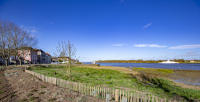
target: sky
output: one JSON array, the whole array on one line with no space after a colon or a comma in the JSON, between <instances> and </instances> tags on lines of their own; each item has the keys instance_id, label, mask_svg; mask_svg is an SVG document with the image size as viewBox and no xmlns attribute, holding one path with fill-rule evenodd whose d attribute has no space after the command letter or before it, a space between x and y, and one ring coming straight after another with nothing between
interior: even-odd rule
<instances>
[{"instance_id":1,"label":"sky","mask_svg":"<svg viewBox=\"0 0 200 102\"><path fill-rule=\"evenodd\" d=\"M146 60L153 59L155 60L160 59L172 59L176 58L178 59L182 58L187 59L200 59L200 0L0 0L0 20L10 21L29 31L39 41L36 47L53 54L58 42L61 41L66 41L70 40L76 48L76 55L78 59L82 61L105 60L127 60L142 59Z\"/></svg>"}]
</instances>

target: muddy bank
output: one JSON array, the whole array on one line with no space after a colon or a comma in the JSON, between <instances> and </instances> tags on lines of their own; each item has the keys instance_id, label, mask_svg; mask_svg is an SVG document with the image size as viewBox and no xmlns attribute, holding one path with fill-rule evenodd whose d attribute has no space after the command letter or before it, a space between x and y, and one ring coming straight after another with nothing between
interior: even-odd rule
<instances>
[{"instance_id":1,"label":"muddy bank","mask_svg":"<svg viewBox=\"0 0 200 102\"><path fill-rule=\"evenodd\" d=\"M175 82L182 83L188 85L199 86L200 88L200 71L194 70L174 70L174 73L170 74L169 77L171 79L175 81Z\"/></svg>"}]
</instances>

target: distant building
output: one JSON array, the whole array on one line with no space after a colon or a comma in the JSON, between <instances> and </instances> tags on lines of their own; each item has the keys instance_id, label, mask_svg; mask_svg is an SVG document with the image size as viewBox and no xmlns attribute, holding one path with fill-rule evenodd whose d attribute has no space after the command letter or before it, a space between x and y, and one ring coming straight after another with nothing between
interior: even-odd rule
<instances>
[{"instance_id":1,"label":"distant building","mask_svg":"<svg viewBox=\"0 0 200 102\"><path fill-rule=\"evenodd\" d=\"M69 57L52 57L52 62L57 62L64 63L68 63L69 61ZM71 59L71 63L76 63L80 61L77 60Z\"/></svg>"},{"instance_id":2,"label":"distant building","mask_svg":"<svg viewBox=\"0 0 200 102\"><path fill-rule=\"evenodd\" d=\"M25 47L27 48L23 48L18 51L18 53L23 61L23 63L32 64L37 64L38 62L37 61L38 59L37 54L37 50L30 47Z\"/></svg>"},{"instance_id":3,"label":"distant building","mask_svg":"<svg viewBox=\"0 0 200 102\"><path fill-rule=\"evenodd\" d=\"M44 64L45 62L46 57L46 53L42 50L41 49L37 49L37 53L38 61L37 60L38 64Z\"/></svg>"},{"instance_id":4,"label":"distant building","mask_svg":"<svg viewBox=\"0 0 200 102\"><path fill-rule=\"evenodd\" d=\"M51 55L49 53L45 53L45 62L46 64L50 64L51 62Z\"/></svg>"},{"instance_id":5,"label":"distant building","mask_svg":"<svg viewBox=\"0 0 200 102\"><path fill-rule=\"evenodd\" d=\"M18 52L20 56L23 61L23 63L32 64L47 64L51 63L51 55L47 53L40 49L34 49L30 47L25 47L27 48L23 48L18 51Z\"/></svg>"},{"instance_id":6,"label":"distant building","mask_svg":"<svg viewBox=\"0 0 200 102\"><path fill-rule=\"evenodd\" d=\"M58 62L67 63L69 62L69 57L58 57Z\"/></svg>"},{"instance_id":7,"label":"distant building","mask_svg":"<svg viewBox=\"0 0 200 102\"><path fill-rule=\"evenodd\" d=\"M174 64L179 62L176 62L168 60L166 61L165 61L159 63L168 64Z\"/></svg>"}]
</instances>

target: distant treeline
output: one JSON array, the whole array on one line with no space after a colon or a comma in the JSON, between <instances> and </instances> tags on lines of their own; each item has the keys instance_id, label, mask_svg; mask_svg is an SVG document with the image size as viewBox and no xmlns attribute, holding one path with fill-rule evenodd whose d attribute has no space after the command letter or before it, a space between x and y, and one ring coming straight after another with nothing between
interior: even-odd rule
<instances>
[{"instance_id":1,"label":"distant treeline","mask_svg":"<svg viewBox=\"0 0 200 102\"><path fill-rule=\"evenodd\" d=\"M168 61L166 60L98 60L100 61L96 61L96 63L159 63L164 61ZM200 63L200 60L191 60L177 59L175 59L170 61L173 61L181 63Z\"/></svg>"}]
</instances>

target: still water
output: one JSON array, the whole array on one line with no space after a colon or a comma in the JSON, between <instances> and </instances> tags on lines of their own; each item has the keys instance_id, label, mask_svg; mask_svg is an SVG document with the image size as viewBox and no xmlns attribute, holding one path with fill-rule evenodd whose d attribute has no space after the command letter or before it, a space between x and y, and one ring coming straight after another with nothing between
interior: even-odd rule
<instances>
[{"instance_id":1,"label":"still water","mask_svg":"<svg viewBox=\"0 0 200 102\"><path fill-rule=\"evenodd\" d=\"M158 68L173 69L177 69L192 70L200 70L200 64L182 64L184 63L176 64L169 64L153 63L96 63L99 64L102 66L111 66L126 67L135 67L150 68Z\"/></svg>"}]
</instances>

